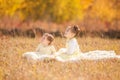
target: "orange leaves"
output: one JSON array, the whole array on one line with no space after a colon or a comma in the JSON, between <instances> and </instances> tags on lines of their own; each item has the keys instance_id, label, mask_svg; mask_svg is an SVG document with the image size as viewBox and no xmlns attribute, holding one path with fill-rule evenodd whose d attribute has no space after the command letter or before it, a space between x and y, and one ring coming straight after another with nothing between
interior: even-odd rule
<instances>
[{"instance_id":1,"label":"orange leaves","mask_svg":"<svg viewBox=\"0 0 120 80\"><path fill-rule=\"evenodd\" d=\"M80 6L81 5L83 9L88 9L88 6L89 8L92 4L93 6L94 0L81 0L80 2Z\"/></svg>"},{"instance_id":2,"label":"orange leaves","mask_svg":"<svg viewBox=\"0 0 120 80\"><path fill-rule=\"evenodd\" d=\"M86 14L90 14L90 17L99 18L106 21L111 21L118 17L120 12L115 9L120 5L116 5L114 0L110 1L112 0L71 0L73 1L69 0L8 0L0 0L0 16L9 16L13 17L17 15L21 20L29 20L27 19L35 20L39 19L47 21L51 21L59 23L70 21L76 21L83 20L86 15Z\"/></svg>"},{"instance_id":3,"label":"orange leaves","mask_svg":"<svg viewBox=\"0 0 120 80\"><path fill-rule=\"evenodd\" d=\"M98 17L102 19L103 20L111 21L112 20L116 17L115 9L113 7L116 5L112 5L112 2L108 0L98 0L94 3L92 11L93 12L93 16L96 17Z\"/></svg>"}]
</instances>

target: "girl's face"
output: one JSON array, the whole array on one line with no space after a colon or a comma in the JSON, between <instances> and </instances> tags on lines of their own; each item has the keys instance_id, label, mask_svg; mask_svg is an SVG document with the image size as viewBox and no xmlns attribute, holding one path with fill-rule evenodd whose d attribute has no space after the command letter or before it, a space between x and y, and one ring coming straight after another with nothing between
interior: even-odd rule
<instances>
[{"instance_id":1,"label":"girl's face","mask_svg":"<svg viewBox=\"0 0 120 80\"><path fill-rule=\"evenodd\" d=\"M41 43L46 46L49 45L50 42L47 38L47 36L43 35L41 39Z\"/></svg>"},{"instance_id":2,"label":"girl's face","mask_svg":"<svg viewBox=\"0 0 120 80\"><path fill-rule=\"evenodd\" d=\"M75 35L75 33L71 32L71 28L67 28L65 32L64 36L69 39L74 37Z\"/></svg>"}]
</instances>

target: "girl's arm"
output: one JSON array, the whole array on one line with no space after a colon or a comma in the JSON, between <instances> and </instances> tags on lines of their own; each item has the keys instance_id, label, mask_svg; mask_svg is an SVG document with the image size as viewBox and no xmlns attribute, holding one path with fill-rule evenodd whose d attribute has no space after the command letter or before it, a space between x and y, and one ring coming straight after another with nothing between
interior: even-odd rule
<instances>
[{"instance_id":1,"label":"girl's arm","mask_svg":"<svg viewBox=\"0 0 120 80\"><path fill-rule=\"evenodd\" d=\"M40 45L38 45L37 49L36 47L36 52L39 52L40 48Z\"/></svg>"},{"instance_id":2,"label":"girl's arm","mask_svg":"<svg viewBox=\"0 0 120 80\"><path fill-rule=\"evenodd\" d=\"M56 52L56 50L54 46L51 46L51 52L52 54Z\"/></svg>"}]
</instances>

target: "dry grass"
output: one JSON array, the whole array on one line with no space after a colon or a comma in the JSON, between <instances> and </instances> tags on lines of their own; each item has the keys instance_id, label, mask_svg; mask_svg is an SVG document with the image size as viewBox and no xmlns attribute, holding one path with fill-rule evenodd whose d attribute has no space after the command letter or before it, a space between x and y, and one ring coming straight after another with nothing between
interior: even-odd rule
<instances>
[{"instance_id":1,"label":"dry grass","mask_svg":"<svg viewBox=\"0 0 120 80\"><path fill-rule=\"evenodd\" d=\"M22 37L13 38L9 37L4 37L0 38L0 80L120 80L120 60L116 59L103 60L95 61L82 60L77 62L69 62L63 63L53 60L49 60L41 61L37 63L33 64L28 62L21 57L21 55L25 52L30 51L34 51L38 44L39 43L37 39L26 38ZM86 52L90 50L97 50L95 49L104 50L115 50L116 54L120 54L120 40L112 39L113 40L107 39L96 38L92 38L86 37L88 38L79 38L78 41L83 52ZM64 46L63 44L65 43L65 39L56 38L55 45L57 49Z\"/></svg>"}]
</instances>

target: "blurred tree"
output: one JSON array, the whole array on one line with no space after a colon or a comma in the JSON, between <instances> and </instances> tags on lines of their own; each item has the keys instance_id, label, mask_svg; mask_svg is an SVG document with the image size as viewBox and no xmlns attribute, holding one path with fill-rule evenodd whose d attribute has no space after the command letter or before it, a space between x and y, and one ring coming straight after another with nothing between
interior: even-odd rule
<instances>
[{"instance_id":1,"label":"blurred tree","mask_svg":"<svg viewBox=\"0 0 120 80\"><path fill-rule=\"evenodd\" d=\"M119 8L119 1L117 0L72 0L74 1L68 0L0 0L0 17L8 16L12 17L16 15L22 20L36 20L38 19L48 21L53 21L59 23L69 21L76 21L83 20L87 13L91 17L96 18L96 17L101 19L105 21L111 21L115 19L117 15L118 18L120 10L118 10Z\"/></svg>"},{"instance_id":2,"label":"blurred tree","mask_svg":"<svg viewBox=\"0 0 120 80\"><path fill-rule=\"evenodd\" d=\"M0 9L1 7L0 12L1 12L0 15L3 15L14 16L18 8L19 9L21 6L21 2L22 4L23 0L0 0Z\"/></svg>"},{"instance_id":3,"label":"blurred tree","mask_svg":"<svg viewBox=\"0 0 120 80\"><path fill-rule=\"evenodd\" d=\"M92 12L91 16L95 18L96 17L102 19L104 21L112 21L116 16L116 12L114 8L112 8L116 5L113 5L113 1L107 0L96 0L94 4L93 3Z\"/></svg>"}]
</instances>

